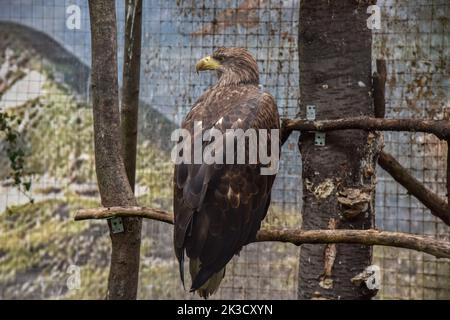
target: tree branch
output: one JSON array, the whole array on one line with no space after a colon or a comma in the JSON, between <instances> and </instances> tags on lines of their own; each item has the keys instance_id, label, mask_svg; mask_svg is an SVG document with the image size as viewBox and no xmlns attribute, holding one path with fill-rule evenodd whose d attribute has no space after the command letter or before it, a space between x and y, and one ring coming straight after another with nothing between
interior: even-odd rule
<instances>
[{"instance_id":1,"label":"tree branch","mask_svg":"<svg viewBox=\"0 0 450 320\"><path fill-rule=\"evenodd\" d=\"M373 76L373 93L374 109L374 113L376 118L385 118L385 86L387 75L386 61L378 59L376 62L377 70Z\"/></svg>"},{"instance_id":2,"label":"tree branch","mask_svg":"<svg viewBox=\"0 0 450 320\"><path fill-rule=\"evenodd\" d=\"M448 139L446 140L447 148L447 160L446 175L446 179L447 197L447 204L450 204L450 139ZM448 209L448 215L450 215L450 206Z\"/></svg>"},{"instance_id":3,"label":"tree branch","mask_svg":"<svg viewBox=\"0 0 450 320\"><path fill-rule=\"evenodd\" d=\"M106 219L118 216L123 217L140 217L167 223L169 224L173 224L173 216L171 213L161 210L151 208L134 206L132 207L105 207L90 209L86 209L78 210L75 216L74 220L77 221L95 219Z\"/></svg>"},{"instance_id":4,"label":"tree branch","mask_svg":"<svg viewBox=\"0 0 450 320\"><path fill-rule=\"evenodd\" d=\"M121 136L122 154L130 186L134 191L136 167L137 137L140 79L141 36L142 24L142 0L125 0L125 32L124 51L123 80L121 110Z\"/></svg>"},{"instance_id":5,"label":"tree branch","mask_svg":"<svg viewBox=\"0 0 450 320\"><path fill-rule=\"evenodd\" d=\"M432 214L442 220L446 224L450 226L450 209L446 201L423 185L422 183L415 178L392 156L384 152L380 152L378 164L386 171L400 184L427 207L430 209Z\"/></svg>"},{"instance_id":6,"label":"tree branch","mask_svg":"<svg viewBox=\"0 0 450 320\"><path fill-rule=\"evenodd\" d=\"M307 243L311 244L336 243L347 243L367 245L377 245L397 247L410 249L427 253L439 258L450 258L450 243L446 241L436 240L432 238L428 237L402 233L373 230L315 230L304 231L295 229L283 229L269 228L258 231L256 242L274 241L291 243L298 246ZM118 216L125 217L140 217L164 222L169 224L173 224L173 214L162 210L142 207L112 207L110 208L100 208L80 210L76 213L75 220L104 219Z\"/></svg>"},{"instance_id":7,"label":"tree branch","mask_svg":"<svg viewBox=\"0 0 450 320\"><path fill-rule=\"evenodd\" d=\"M441 139L447 139L450 135L450 121L442 120L403 119L387 119L367 117L355 117L342 119L311 121L300 119L285 119L283 125L288 132L295 130L302 131L327 131L340 130L357 129L369 131L398 131L421 132L430 133L435 135Z\"/></svg>"}]
</instances>

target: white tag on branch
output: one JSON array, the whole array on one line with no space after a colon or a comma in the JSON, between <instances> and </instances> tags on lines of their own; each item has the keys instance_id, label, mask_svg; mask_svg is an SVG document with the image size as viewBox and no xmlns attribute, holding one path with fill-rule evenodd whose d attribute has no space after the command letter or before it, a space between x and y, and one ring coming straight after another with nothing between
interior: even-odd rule
<instances>
[{"instance_id":1,"label":"white tag on branch","mask_svg":"<svg viewBox=\"0 0 450 320\"><path fill-rule=\"evenodd\" d=\"M364 282L365 286L370 290L379 290L381 283L381 276L380 267L376 265L370 265L362 272L351 279L352 283L359 285L363 282Z\"/></svg>"}]
</instances>

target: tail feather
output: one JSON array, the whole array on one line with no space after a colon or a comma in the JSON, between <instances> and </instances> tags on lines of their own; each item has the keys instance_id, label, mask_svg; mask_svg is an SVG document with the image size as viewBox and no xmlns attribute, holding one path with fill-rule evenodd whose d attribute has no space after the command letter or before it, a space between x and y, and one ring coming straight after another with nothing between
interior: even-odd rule
<instances>
[{"instance_id":1,"label":"tail feather","mask_svg":"<svg viewBox=\"0 0 450 320\"><path fill-rule=\"evenodd\" d=\"M180 257L179 262L179 271L181 280L183 287L183 289L185 289L184 272L184 250L183 250Z\"/></svg>"},{"instance_id":2,"label":"tail feather","mask_svg":"<svg viewBox=\"0 0 450 320\"><path fill-rule=\"evenodd\" d=\"M200 261L197 257L197 259L190 259L189 263L189 267L192 280L191 292L196 291L202 298L206 299L210 296L216 292L219 287L221 282L225 275L225 267L217 272L212 274L212 275L207 277L206 282L204 278L208 275L204 273L202 275L200 272Z\"/></svg>"}]
</instances>

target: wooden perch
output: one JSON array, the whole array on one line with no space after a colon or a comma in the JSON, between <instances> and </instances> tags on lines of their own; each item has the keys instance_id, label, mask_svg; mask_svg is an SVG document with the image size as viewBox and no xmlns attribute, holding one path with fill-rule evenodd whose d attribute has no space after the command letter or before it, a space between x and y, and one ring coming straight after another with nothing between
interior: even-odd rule
<instances>
[{"instance_id":1,"label":"wooden perch","mask_svg":"<svg viewBox=\"0 0 450 320\"><path fill-rule=\"evenodd\" d=\"M445 223L450 226L450 209L446 201L423 185L423 184L415 178L392 156L384 152L381 152L378 159L378 164L385 170L400 184L427 207L430 209L432 214L440 219Z\"/></svg>"},{"instance_id":2,"label":"wooden perch","mask_svg":"<svg viewBox=\"0 0 450 320\"><path fill-rule=\"evenodd\" d=\"M402 233L373 230L314 230L304 231L296 229L283 229L270 228L260 230L257 235L256 242L271 241L288 242L298 246L306 243L315 244L340 243L347 243L367 245L377 245L397 247L410 249L427 253L439 258L450 258L450 242L438 240L428 237ZM97 208L80 210L76 213L75 220L102 219L119 216L124 217L140 217L173 224L173 215L165 211L150 208L140 207L112 207L108 208Z\"/></svg>"},{"instance_id":3,"label":"wooden perch","mask_svg":"<svg viewBox=\"0 0 450 320\"><path fill-rule=\"evenodd\" d=\"M165 211L151 208L143 207L116 207L87 209L79 210L76 214L74 220L76 221L94 219L104 219L111 218L116 216L125 217L140 217L159 221L164 222L169 224L173 224L173 215Z\"/></svg>"},{"instance_id":4,"label":"wooden perch","mask_svg":"<svg viewBox=\"0 0 450 320\"><path fill-rule=\"evenodd\" d=\"M342 119L330 120L311 121L300 119L286 119L283 124L286 130L290 132L294 130L303 131L329 131L338 130L357 129L369 131L398 131L423 132L433 134L442 139L447 139L450 135L450 121L442 120L403 119L387 119L368 117L355 117Z\"/></svg>"}]
</instances>

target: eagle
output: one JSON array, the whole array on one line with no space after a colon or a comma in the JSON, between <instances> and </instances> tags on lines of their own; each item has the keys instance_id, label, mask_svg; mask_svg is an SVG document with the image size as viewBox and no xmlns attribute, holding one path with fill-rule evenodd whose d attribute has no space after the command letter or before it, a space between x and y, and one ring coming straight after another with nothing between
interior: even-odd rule
<instances>
[{"instance_id":1,"label":"eagle","mask_svg":"<svg viewBox=\"0 0 450 320\"><path fill-rule=\"evenodd\" d=\"M189 259L189 269L192 281L191 292L195 291L205 299L217 290L225 274L225 265L247 244L254 240L269 207L275 174L262 174L261 169L265 166L258 155L256 163L186 163L175 164L174 175L174 247L179 266L181 280L184 287L184 266L185 254ZM273 97L260 89L258 65L255 59L245 48L219 48L211 55L199 60L196 66L197 72L209 70L217 72L217 82L203 93L188 112L181 126L191 134L195 134L195 124L201 122L203 131L214 128L225 134L230 129L251 129L275 132L281 128L277 107ZM266 139L258 138L258 143L263 140L271 153L274 145L280 145L279 136L268 133ZM252 142L248 139L245 143L245 155L249 157ZM214 142L203 141L202 147ZM232 159L236 161L236 152L234 151ZM227 148L224 155L227 160ZM191 139L192 148L194 143Z\"/></svg>"}]
</instances>

